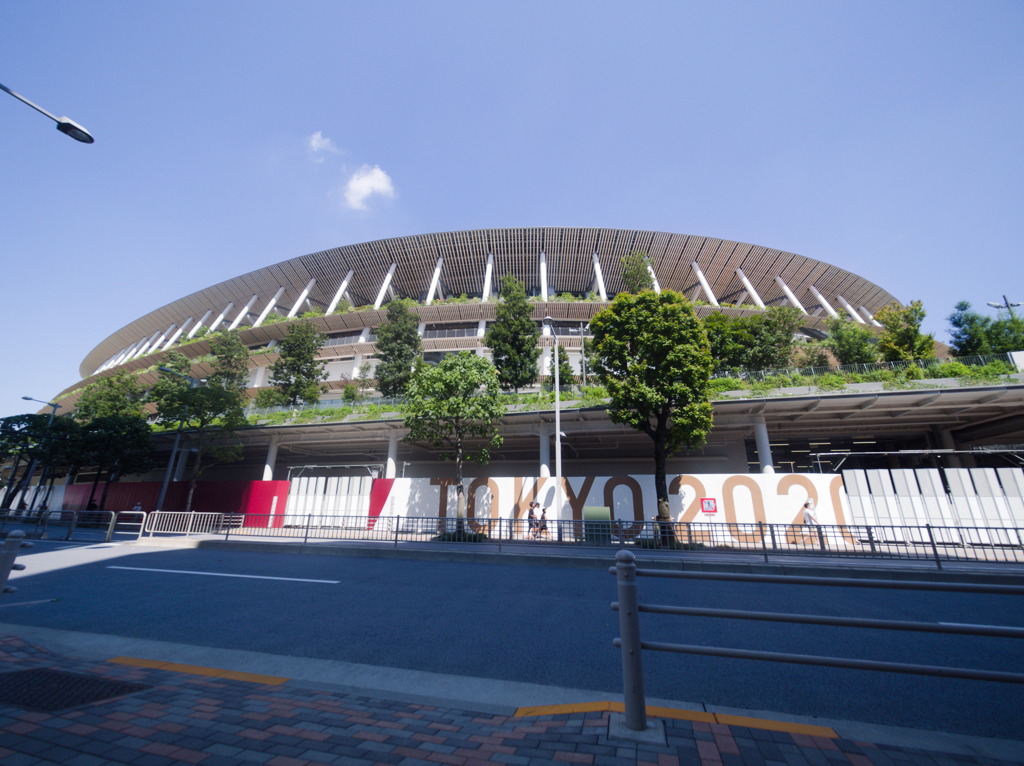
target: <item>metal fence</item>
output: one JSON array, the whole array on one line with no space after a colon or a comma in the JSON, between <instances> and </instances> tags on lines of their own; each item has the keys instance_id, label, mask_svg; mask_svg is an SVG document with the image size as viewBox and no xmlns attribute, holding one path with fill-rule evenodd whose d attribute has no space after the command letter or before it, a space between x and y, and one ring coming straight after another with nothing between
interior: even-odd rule
<instances>
[{"instance_id":1,"label":"metal fence","mask_svg":"<svg viewBox=\"0 0 1024 766\"><path fill-rule=\"evenodd\" d=\"M856 525L848 526L798 525L755 523L712 523L564 520L547 520L434 517L309 514L280 516L239 514L156 512L149 514L139 536L195 534L223 535L225 539L262 538L313 541L338 540L398 543L435 541L497 544L562 545L605 548L611 546L635 549L656 549L664 551L756 554L767 562L773 557L808 555L869 559L931 560L937 568L950 561L1024 563L1024 530L1015 528Z\"/></svg>"},{"instance_id":2,"label":"metal fence","mask_svg":"<svg viewBox=\"0 0 1024 766\"><path fill-rule=\"evenodd\" d=\"M1024 674L980 669L924 665L848 658L737 649L727 647L643 641L640 636L639 613L749 620L1007 638L1024 639L1024 628L1012 627L882 620L861 618L656 605L639 603L637 577L644 576L679 579L723 580L783 584L962 592L1024 596L1024 587L1019 586L790 576L776 575L650 570L637 568L633 552L623 550L616 554L616 565L608 570L617 577L618 600L610 607L619 613L620 636L612 641L621 651L626 726L634 731L647 729L642 656L643 650L803 664L1012 683L1024 683Z\"/></svg>"},{"instance_id":3,"label":"metal fence","mask_svg":"<svg viewBox=\"0 0 1024 766\"><path fill-rule=\"evenodd\" d=\"M49 538L54 539L109 542L119 536L128 539L136 538L141 534L146 516L144 512L128 511L5 511L0 513L0 531L20 529L29 537L44 539Z\"/></svg>"}]
</instances>

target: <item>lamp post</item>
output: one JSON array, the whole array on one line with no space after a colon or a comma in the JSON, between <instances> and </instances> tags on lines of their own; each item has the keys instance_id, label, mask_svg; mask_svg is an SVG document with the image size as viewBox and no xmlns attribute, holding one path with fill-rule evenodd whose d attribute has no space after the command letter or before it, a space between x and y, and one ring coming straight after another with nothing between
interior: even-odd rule
<instances>
[{"instance_id":1,"label":"lamp post","mask_svg":"<svg viewBox=\"0 0 1024 766\"><path fill-rule=\"evenodd\" d=\"M988 302L987 305L994 308L1001 309L1006 308L1013 319L1014 317L1013 308L1023 305L1019 302L1010 302L1006 295L1002 295L1003 301L1002 303Z\"/></svg>"},{"instance_id":2,"label":"lamp post","mask_svg":"<svg viewBox=\"0 0 1024 766\"><path fill-rule=\"evenodd\" d=\"M67 117L58 117L0 83L0 89L49 118L56 123L57 130L82 143L90 144L94 142L94 137L82 126Z\"/></svg>"},{"instance_id":3,"label":"lamp post","mask_svg":"<svg viewBox=\"0 0 1024 766\"><path fill-rule=\"evenodd\" d=\"M554 356L552 362L554 369L555 406L555 452L556 474L555 497L555 507L558 521L561 521L562 513L562 460L560 414L560 382L559 377L560 357L558 337L551 317L547 315L543 321L549 325L554 341Z\"/></svg>"},{"instance_id":4,"label":"lamp post","mask_svg":"<svg viewBox=\"0 0 1024 766\"><path fill-rule=\"evenodd\" d=\"M40 400L27 396L23 396L22 399L28 401L32 401L43 404L51 408L51 412L46 427L48 431L53 422L57 409L62 406L57 403ZM36 467L37 459L35 455L33 455L26 474L22 481L22 502L24 497L24 493L27 491ZM33 495L32 505L33 507L37 496ZM33 510L30 506L28 510Z\"/></svg>"},{"instance_id":5,"label":"lamp post","mask_svg":"<svg viewBox=\"0 0 1024 766\"><path fill-rule=\"evenodd\" d=\"M172 448L167 465L155 508L155 511L161 511L166 497L175 460L179 451L181 436L184 424L184 416L179 422ZM188 380L190 389L196 388L202 381L169 368L160 366L159 370L182 378ZM187 414L187 405L185 411Z\"/></svg>"}]
</instances>

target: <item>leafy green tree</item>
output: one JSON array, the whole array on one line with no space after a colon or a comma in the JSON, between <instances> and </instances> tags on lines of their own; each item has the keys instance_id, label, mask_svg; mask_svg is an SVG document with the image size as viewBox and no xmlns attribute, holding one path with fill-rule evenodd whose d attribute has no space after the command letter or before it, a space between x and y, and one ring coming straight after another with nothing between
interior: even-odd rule
<instances>
[{"instance_id":1,"label":"leafy green tree","mask_svg":"<svg viewBox=\"0 0 1024 766\"><path fill-rule=\"evenodd\" d=\"M485 343L491 350L494 365L497 369L501 389L516 391L535 382L537 375L537 360L541 352L537 342L539 331L531 317L533 308L528 301L523 283L511 275L506 275L502 281L499 302L496 307L496 319L489 327L485 336Z\"/></svg>"},{"instance_id":2,"label":"leafy green tree","mask_svg":"<svg viewBox=\"0 0 1024 766\"><path fill-rule=\"evenodd\" d=\"M322 381L326 380L326 363L320 359L318 352L326 340L326 335L321 332L309 321L301 321L293 324L278 346L279 358L270 368L271 373L270 382L285 396L285 403L295 405L301 402L317 402L324 389Z\"/></svg>"},{"instance_id":3,"label":"leafy green tree","mask_svg":"<svg viewBox=\"0 0 1024 766\"><path fill-rule=\"evenodd\" d=\"M144 407L145 391L136 375L124 370L120 370L112 375L102 379L86 387L78 398L73 415L78 422L85 423L97 418L111 415L142 416Z\"/></svg>"},{"instance_id":4,"label":"leafy green tree","mask_svg":"<svg viewBox=\"0 0 1024 766\"><path fill-rule=\"evenodd\" d=\"M99 482L105 478L104 489L98 505L100 511L104 509L110 484L125 475L144 473L152 467L151 427L142 417L129 415L106 415L92 420L83 426L77 453L72 459L77 460L79 466L92 466L96 473L90 492L89 506L95 501L95 495Z\"/></svg>"},{"instance_id":5,"label":"leafy green tree","mask_svg":"<svg viewBox=\"0 0 1024 766\"><path fill-rule=\"evenodd\" d=\"M24 414L0 418L0 463L10 462L6 487L0 507L8 509L19 489L23 489L27 476L27 470L32 461L40 458L42 441L41 437L45 432L50 416L39 414Z\"/></svg>"},{"instance_id":6,"label":"leafy green tree","mask_svg":"<svg viewBox=\"0 0 1024 766\"><path fill-rule=\"evenodd\" d=\"M646 290L653 290L654 282L650 268L649 257L645 252L634 251L621 258L623 269L623 281L627 293L637 294Z\"/></svg>"},{"instance_id":7,"label":"leafy green tree","mask_svg":"<svg viewBox=\"0 0 1024 766\"><path fill-rule=\"evenodd\" d=\"M919 331L926 314L921 301L913 301L906 307L894 302L876 312L875 318L883 328L879 343L879 350L883 360L887 362L934 358L934 338Z\"/></svg>"},{"instance_id":8,"label":"leafy green tree","mask_svg":"<svg viewBox=\"0 0 1024 766\"><path fill-rule=\"evenodd\" d=\"M498 371L488 359L469 352L446 355L436 366L423 365L418 368L407 386L404 424L409 430L406 441L428 445L438 450L441 459L454 461L456 468L457 516L457 534L464 534L467 502L463 485L463 464L467 460L486 465L490 458L490 450L498 448L504 440L498 431L497 422L504 414L505 408L500 398Z\"/></svg>"},{"instance_id":9,"label":"leafy green tree","mask_svg":"<svg viewBox=\"0 0 1024 766\"><path fill-rule=\"evenodd\" d=\"M416 360L421 357L422 345L418 330L418 317L409 310L413 302L407 299L395 299L387 305L387 319L378 329L376 346L379 362L376 367L377 388L385 397L398 397L404 395L408 383L412 376Z\"/></svg>"},{"instance_id":10,"label":"leafy green tree","mask_svg":"<svg viewBox=\"0 0 1024 766\"><path fill-rule=\"evenodd\" d=\"M609 416L615 422L624 424L649 435L654 445L655 481L659 519L669 520L666 459L682 446L697 447L704 443L712 425L710 378L714 366L707 334L691 303L678 293L645 291L637 295L619 294L609 307L596 314L591 321L596 370L610 397Z\"/></svg>"},{"instance_id":11,"label":"leafy green tree","mask_svg":"<svg viewBox=\"0 0 1024 766\"><path fill-rule=\"evenodd\" d=\"M1024 318L1011 313L999 318L992 322L988 335L992 353L1000 353L1024 350Z\"/></svg>"},{"instance_id":12,"label":"leafy green tree","mask_svg":"<svg viewBox=\"0 0 1024 766\"><path fill-rule=\"evenodd\" d=\"M249 373L248 365L250 356L249 348L241 341L240 334L237 330L232 330L210 340L210 348L215 358L212 371L208 378L209 383L228 390L236 390L241 397L248 387Z\"/></svg>"},{"instance_id":13,"label":"leafy green tree","mask_svg":"<svg viewBox=\"0 0 1024 766\"><path fill-rule=\"evenodd\" d=\"M554 371L554 363L557 358L559 383L561 388L571 386L575 378L575 374L569 361L568 354L561 344L558 344L553 347L551 356L547 365L547 378L544 384L545 390L553 391L555 378Z\"/></svg>"},{"instance_id":14,"label":"leafy green tree","mask_svg":"<svg viewBox=\"0 0 1024 766\"><path fill-rule=\"evenodd\" d=\"M795 346L795 336L801 326L803 314L795 307L774 306L757 315L733 316L718 312L711 313L704 321L716 367L720 370L763 370L790 367Z\"/></svg>"},{"instance_id":15,"label":"leafy green tree","mask_svg":"<svg viewBox=\"0 0 1024 766\"><path fill-rule=\"evenodd\" d=\"M828 347L823 342L808 342L806 343L798 344L794 353L793 361L796 366L802 368L822 368L831 367L833 363Z\"/></svg>"},{"instance_id":16,"label":"leafy green tree","mask_svg":"<svg viewBox=\"0 0 1024 766\"><path fill-rule=\"evenodd\" d=\"M825 321L829 336L825 339L824 344L832 353L841 365L872 363L877 361L878 357L877 345L879 340L876 335L868 326L855 322L845 320L840 317L831 317Z\"/></svg>"},{"instance_id":17,"label":"leafy green tree","mask_svg":"<svg viewBox=\"0 0 1024 766\"><path fill-rule=\"evenodd\" d=\"M1013 313L1012 309L1000 310L998 317L994 318L973 312L969 302L963 301L956 304L954 313L949 316L952 355L959 357L1024 350L1024 319Z\"/></svg>"}]
</instances>

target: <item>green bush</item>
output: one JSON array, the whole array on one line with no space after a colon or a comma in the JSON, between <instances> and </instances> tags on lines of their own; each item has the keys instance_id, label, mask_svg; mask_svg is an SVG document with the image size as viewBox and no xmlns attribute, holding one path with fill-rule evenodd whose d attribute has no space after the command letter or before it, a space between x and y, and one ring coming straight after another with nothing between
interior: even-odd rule
<instances>
[{"instance_id":1,"label":"green bush","mask_svg":"<svg viewBox=\"0 0 1024 766\"><path fill-rule=\"evenodd\" d=\"M847 385L847 381L844 376L837 374L827 374L815 378L815 384L819 389L827 391L841 391L846 389Z\"/></svg>"},{"instance_id":2,"label":"green bush","mask_svg":"<svg viewBox=\"0 0 1024 766\"><path fill-rule=\"evenodd\" d=\"M712 378L709 384L709 389L712 395L719 394L724 392L746 390L750 387L746 382L738 378L728 377L721 378Z\"/></svg>"}]
</instances>

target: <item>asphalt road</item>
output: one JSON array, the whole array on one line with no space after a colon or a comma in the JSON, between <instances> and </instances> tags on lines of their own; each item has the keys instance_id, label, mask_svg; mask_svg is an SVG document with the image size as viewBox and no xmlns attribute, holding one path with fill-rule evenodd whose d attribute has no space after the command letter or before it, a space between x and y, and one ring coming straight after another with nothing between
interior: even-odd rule
<instances>
[{"instance_id":1,"label":"asphalt road","mask_svg":"<svg viewBox=\"0 0 1024 766\"><path fill-rule=\"evenodd\" d=\"M587 689L602 692L621 692L619 656L611 641L618 634L614 578L603 570L198 550L147 549L42 543L18 559L28 568L12 580L19 592L0 597L0 622ZM1021 738L1024 686L648 652L644 654L647 695L667 699L1000 737ZM643 639L1024 672L1020 641L843 628L642 615ZM1024 626L1024 597L650 579L640 580L641 602L973 624Z\"/></svg>"}]
</instances>

